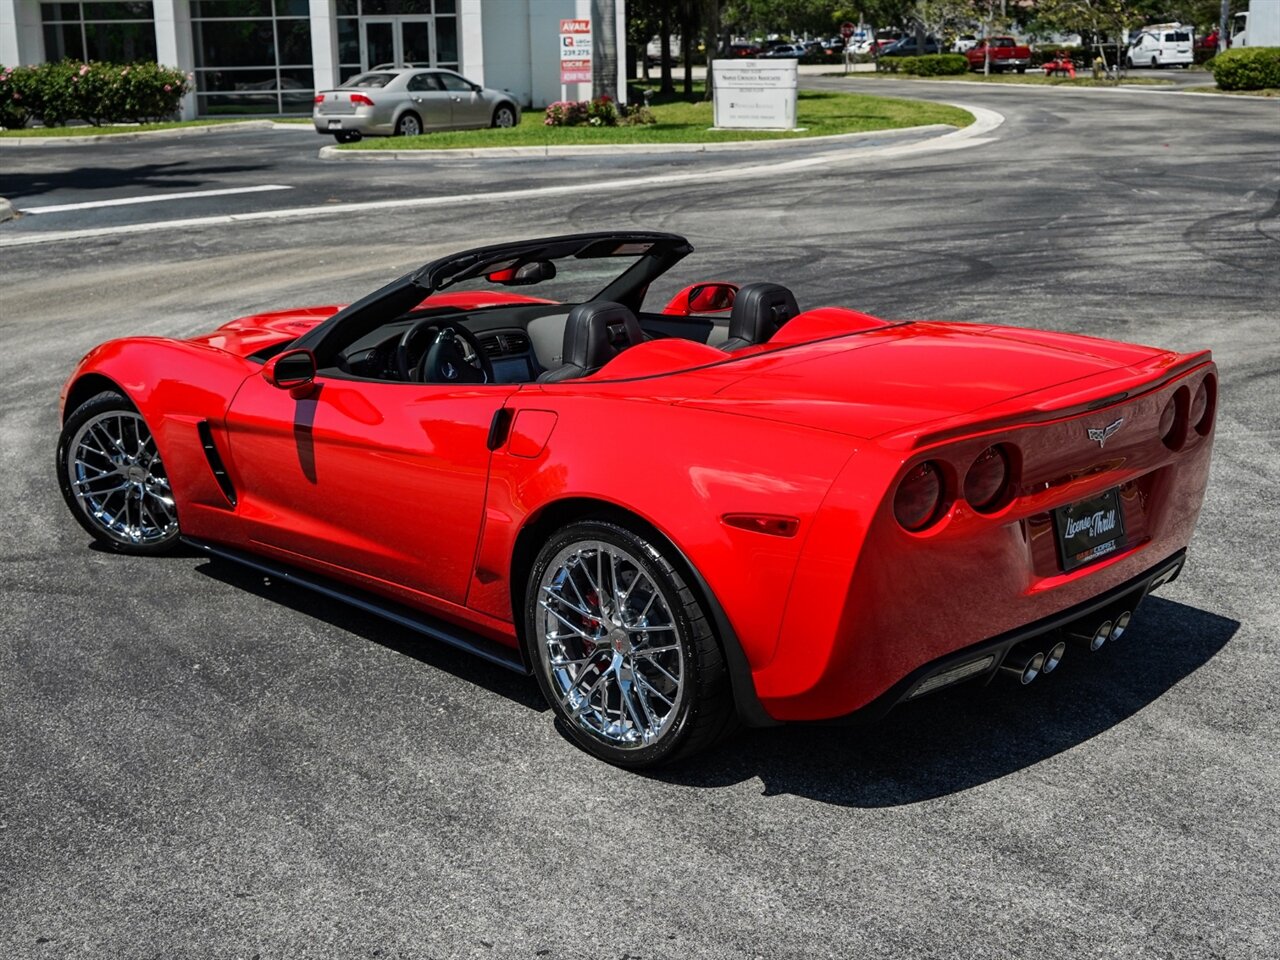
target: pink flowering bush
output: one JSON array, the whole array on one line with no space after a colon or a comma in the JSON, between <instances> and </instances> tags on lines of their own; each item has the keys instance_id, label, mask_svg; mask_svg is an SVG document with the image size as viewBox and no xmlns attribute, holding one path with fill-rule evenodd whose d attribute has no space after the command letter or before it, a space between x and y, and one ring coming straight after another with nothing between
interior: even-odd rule
<instances>
[{"instance_id":1,"label":"pink flowering bush","mask_svg":"<svg viewBox=\"0 0 1280 960\"><path fill-rule=\"evenodd\" d=\"M555 101L547 107L543 123L548 126L616 126L619 119L617 107L613 100L604 94L590 101Z\"/></svg>"},{"instance_id":2,"label":"pink flowering bush","mask_svg":"<svg viewBox=\"0 0 1280 960\"><path fill-rule=\"evenodd\" d=\"M60 126L74 118L96 125L125 122L154 122L173 116L177 111L182 97L191 87L191 79L178 70L147 62L123 65L99 62L82 63L65 60L23 68L0 68L0 93L8 107L0 106L0 125L11 128L23 127L29 117L36 117L46 126ZM22 104L20 111L12 104Z\"/></svg>"}]
</instances>

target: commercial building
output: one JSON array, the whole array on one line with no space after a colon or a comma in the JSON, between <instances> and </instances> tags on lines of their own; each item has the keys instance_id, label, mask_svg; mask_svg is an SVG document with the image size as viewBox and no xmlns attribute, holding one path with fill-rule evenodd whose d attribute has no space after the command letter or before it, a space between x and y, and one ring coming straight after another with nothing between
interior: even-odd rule
<instances>
[{"instance_id":1,"label":"commercial building","mask_svg":"<svg viewBox=\"0 0 1280 960\"><path fill-rule=\"evenodd\" d=\"M478 84L508 90L526 106L540 107L561 97L559 35L561 19L592 19L598 37L601 12L612 13L618 39L625 36L625 0L59 0L0 0L0 65L26 65L65 58L115 61L154 60L195 75L194 91L183 103L184 117L231 115L310 113L314 91L332 87L356 73L382 63L418 63L455 69ZM623 58L618 57L618 89L625 89ZM568 89L569 96L586 97L588 85Z\"/></svg>"}]
</instances>

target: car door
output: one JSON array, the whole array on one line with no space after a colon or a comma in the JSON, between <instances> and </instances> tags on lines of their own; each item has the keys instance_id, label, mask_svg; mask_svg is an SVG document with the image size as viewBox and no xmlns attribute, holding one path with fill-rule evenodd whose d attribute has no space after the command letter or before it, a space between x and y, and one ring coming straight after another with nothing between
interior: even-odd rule
<instances>
[{"instance_id":1,"label":"car door","mask_svg":"<svg viewBox=\"0 0 1280 960\"><path fill-rule=\"evenodd\" d=\"M442 72L437 75L452 100L453 122L454 127L488 127L491 121L490 105L470 82L458 75L448 72Z\"/></svg>"},{"instance_id":2,"label":"car door","mask_svg":"<svg viewBox=\"0 0 1280 960\"><path fill-rule=\"evenodd\" d=\"M481 525L490 452L486 443L494 416L519 386L492 384L421 384L318 377L308 396L298 397L256 375L244 384L230 406L226 423L238 497L238 511L252 544L287 560L378 588L397 587L459 605L464 605Z\"/></svg>"},{"instance_id":3,"label":"car door","mask_svg":"<svg viewBox=\"0 0 1280 960\"><path fill-rule=\"evenodd\" d=\"M425 71L409 77L406 88L412 107L420 116L424 131L448 129L453 126L453 98L444 88L440 81L440 74L433 71Z\"/></svg>"}]
</instances>

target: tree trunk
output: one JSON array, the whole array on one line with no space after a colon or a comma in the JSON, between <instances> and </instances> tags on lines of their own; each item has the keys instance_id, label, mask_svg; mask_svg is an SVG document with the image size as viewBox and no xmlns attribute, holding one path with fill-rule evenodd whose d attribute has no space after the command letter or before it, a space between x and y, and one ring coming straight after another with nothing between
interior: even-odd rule
<instances>
[{"instance_id":1,"label":"tree trunk","mask_svg":"<svg viewBox=\"0 0 1280 960\"><path fill-rule=\"evenodd\" d=\"M660 44L660 93L669 96L674 94L674 86L672 76L672 67L670 55L670 42L671 0L662 0L660 11L659 38Z\"/></svg>"},{"instance_id":2,"label":"tree trunk","mask_svg":"<svg viewBox=\"0 0 1280 960\"><path fill-rule=\"evenodd\" d=\"M695 33L694 0L683 0L681 7L681 45L683 64L683 87L686 100L693 100L693 88L692 63L694 46L693 42Z\"/></svg>"},{"instance_id":3,"label":"tree trunk","mask_svg":"<svg viewBox=\"0 0 1280 960\"><path fill-rule=\"evenodd\" d=\"M706 49L706 77L704 91L704 99L708 101L713 100L713 69L712 62L721 51L722 43L720 35L719 0L703 0L702 21L704 28L704 41ZM723 46L728 47L727 37L723 42Z\"/></svg>"}]
</instances>

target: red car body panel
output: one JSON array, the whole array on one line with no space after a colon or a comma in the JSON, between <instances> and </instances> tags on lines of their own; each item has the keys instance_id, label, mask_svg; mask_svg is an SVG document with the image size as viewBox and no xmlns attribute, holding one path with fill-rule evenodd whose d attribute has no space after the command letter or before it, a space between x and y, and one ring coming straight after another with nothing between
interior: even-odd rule
<instances>
[{"instance_id":1,"label":"red car body panel","mask_svg":"<svg viewBox=\"0 0 1280 960\"><path fill-rule=\"evenodd\" d=\"M760 706L777 721L843 716L873 702L925 663L1058 612L1125 582L1188 546L1207 482L1213 433L1190 430L1178 450L1160 438L1165 405L1214 374L1211 358L1069 335L992 326L887 322L856 311L826 308L796 316L769 343L729 355L705 344L670 338L632 346L590 378L553 383L447 385L322 378L302 399L267 383L251 353L289 342L336 312L334 306L245 317L190 341L137 338L107 343L85 356L63 390L64 412L111 382L128 395L150 425L173 484L183 535L266 555L422 609L515 649L519 641L513 600L524 588L513 565L520 534L558 505L581 498L614 505L659 530L702 577L740 644ZM1115 487L1124 502L1127 542L1118 553L1066 573L1059 562L1050 511ZM911 533L894 520L893 495L902 476L925 459L940 464L948 493L945 512L923 532ZM958 495L969 464L994 442L1013 450L1014 492L1002 508L982 514ZM724 523L728 514L781 515L799 522L794 536L773 536ZM205 422L238 494L233 504L215 479L196 427ZM1087 429L1122 418L1125 428L1103 446L1088 441ZM499 410L510 412L510 430L493 451L486 441ZM513 296L508 303L549 302Z\"/></svg>"}]
</instances>

